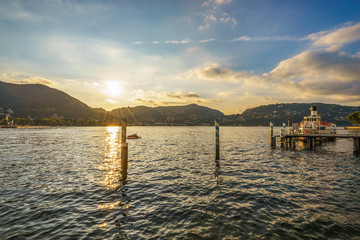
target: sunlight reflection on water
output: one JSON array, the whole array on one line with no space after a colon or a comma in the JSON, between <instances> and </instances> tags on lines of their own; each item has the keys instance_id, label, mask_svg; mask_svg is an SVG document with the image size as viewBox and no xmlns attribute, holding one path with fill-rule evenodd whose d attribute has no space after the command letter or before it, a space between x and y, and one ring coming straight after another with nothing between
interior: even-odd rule
<instances>
[{"instance_id":1,"label":"sunlight reflection on water","mask_svg":"<svg viewBox=\"0 0 360 240\"><path fill-rule=\"evenodd\" d=\"M99 169L105 171L105 178L101 182L101 184L105 185L107 190L112 189L116 189L120 186L119 182L119 178L121 177L119 170L120 166L120 161L119 157L120 153L119 140L119 135L120 127L106 127L105 140L106 144L105 149L105 156L104 161L99 167Z\"/></svg>"},{"instance_id":2,"label":"sunlight reflection on water","mask_svg":"<svg viewBox=\"0 0 360 240\"><path fill-rule=\"evenodd\" d=\"M274 149L269 148L269 128L253 127L220 127L220 160L215 161L214 136L214 127L129 127L129 131L138 133L143 138L129 141L129 159L128 180L121 183L119 134L120 127L95 128L62 128L1 130L0 149L0 223L0 239L62 239L146 239L150 238L161 239L183 238L188 239L266 239L311 238L322 239L355 238L360 235L360 157L353 155L351 142L341 140L327 144L311 151L301 151Z\"/></svg>"}]
</instances>

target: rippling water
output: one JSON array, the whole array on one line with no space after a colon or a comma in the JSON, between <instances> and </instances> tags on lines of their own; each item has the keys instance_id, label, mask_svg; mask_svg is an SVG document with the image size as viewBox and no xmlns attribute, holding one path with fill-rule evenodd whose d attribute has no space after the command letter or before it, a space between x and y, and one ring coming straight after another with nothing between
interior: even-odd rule
<instances>
[{"instance_id":1,"label":"rippling water","mask_svg":"<svg viewBox=\"0 0 360 240\"><path fill-rule=\"evenodd\" d=\"M214 156L214 127L128 127L128 133L138 133L143 139L129 140L129 161L128 178L126 182L120 181L120 165L119 128L115 127L83 128L0 129L0 239L195 239L360 239L360 157L353 154L351 141L344 139L324 144L312 151L269 149L269 129L261 127L220 127L221 157L217 162Z\"/></svg>"}]
</instances>

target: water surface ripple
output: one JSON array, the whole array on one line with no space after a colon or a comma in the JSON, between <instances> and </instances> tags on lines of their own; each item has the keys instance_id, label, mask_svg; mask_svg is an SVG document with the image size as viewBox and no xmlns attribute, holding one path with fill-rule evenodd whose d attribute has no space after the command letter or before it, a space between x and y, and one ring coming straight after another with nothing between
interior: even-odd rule
<instances>
[{"instance_id":1,"label":"water surface ripple","mask_svg":"<svg viewBox=\"0 0 360 240\"><path fill-rule=\"evenodd\" d=\"M213 127L129 127L127 132L140 134L143 139L129 140L129 163L128 178L126 182L121 182L120 165L119 127L77 128L10 129L0 129L0 239L360 239L360 157L352 154L352 142L344 139L324 144L313 151L269 149L269 129L262 127L220 127L221 152L220 160L215 160L214 153L215 135Z\"/></svg>"}]
</instances>

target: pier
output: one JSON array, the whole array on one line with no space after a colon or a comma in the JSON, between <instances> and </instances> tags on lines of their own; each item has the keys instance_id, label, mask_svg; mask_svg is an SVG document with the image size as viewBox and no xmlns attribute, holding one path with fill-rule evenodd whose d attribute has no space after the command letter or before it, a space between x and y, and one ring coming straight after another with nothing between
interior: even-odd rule
<instances>
[{"instance_id":1,"label":"pier","mask_svg":"<svg viewBox=\"0 0 360 240\"><path fill-rule=\"evenodd\" d=\"M297 141L301 141L306 144L307 147L311 149L315 148L317 145L321 145L323 141L328 141L335 140L338 138L342 138L353 139L354 152L360 153L360 133L354 133L338 134L334 133L330 134L326 133L306 134L300 134L289 132L282 131L282 134L278 135L273 135L273 130L271 125L271 133L270 144L272 147L276 147L277 138L278 138L282 148L290 148L295 149Z\"/></svg>"},{"instance_id":2,"label":"pier","mask_svg":"<svg viewBox=\"0 0 360 240\"><path fill-rule=\"evenodd\" d=\"M274 126L272 122L270 122L270 143L271 147L276 147L277 138L279 138L281 148L289 148L296 149L296 142L301 142L310 149L312 149L321 144L325 141L334 141L338 138L353 138L354 152L360 153L360 133L349 132L347 133L338 134L336 130L336 124L329 122L323 122L320 115L318 115L317 108L316 106L311 106L310 111L310 115L304 117L302 122L298 123L293 123L291 128L289 122L289 117L288 120L288 127L284 122L280 131L280 135L274 135L273 126Z\"/></svg>"}]
</instances>

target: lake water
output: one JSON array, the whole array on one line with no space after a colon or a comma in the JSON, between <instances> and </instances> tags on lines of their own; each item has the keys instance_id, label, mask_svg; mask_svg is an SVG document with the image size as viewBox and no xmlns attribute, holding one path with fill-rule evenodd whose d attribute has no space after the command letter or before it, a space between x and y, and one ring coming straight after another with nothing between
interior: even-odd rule
<instances>
[{"instance_id":1,"label":"lake water","mask_svg":"<svg viewBox=\"0 0 360 240\"><path fill-rule=\"evenodd\" d=\"M270 149L269 144L270 130L266 127L220 127L220 160L214 160L215 127L128 127L128 134L137 133L143 139L129 140L129 159L128 178L126 182L121 182L120 165L119 127L78 127L74 128L11 129L0 129L0 239L360 239L360 157L353 154L353 141L342 139L327 143L313 150L294 150Z\"/></svg>"}]
</instances>

